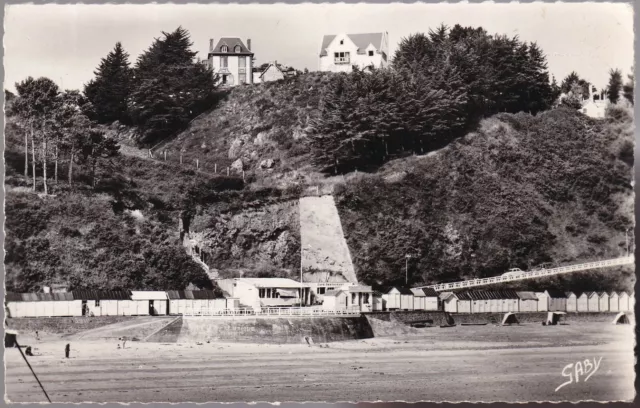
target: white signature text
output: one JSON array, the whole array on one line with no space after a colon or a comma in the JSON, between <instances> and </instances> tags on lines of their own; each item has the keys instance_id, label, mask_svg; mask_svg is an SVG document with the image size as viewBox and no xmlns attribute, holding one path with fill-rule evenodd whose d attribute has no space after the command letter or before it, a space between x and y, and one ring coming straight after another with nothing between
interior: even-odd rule
<instances>
[{"instance_id":1,"label":"white signature text","mask_svg":"<svg viewBox=\"0 0 640 408\"><path fill-rule=\"evenodd\" d=\"M575 363L571 363L565 366L562 371L562 377L568 377L568 380L555 389L556 392L565 386L574 383L578 383L581 381L586 382L592 375L596 373L601 363L602 357L598 358L600 359L593 358L593 361L586 359L583 361L579 361Z\"/></svg>"}]
</instances>

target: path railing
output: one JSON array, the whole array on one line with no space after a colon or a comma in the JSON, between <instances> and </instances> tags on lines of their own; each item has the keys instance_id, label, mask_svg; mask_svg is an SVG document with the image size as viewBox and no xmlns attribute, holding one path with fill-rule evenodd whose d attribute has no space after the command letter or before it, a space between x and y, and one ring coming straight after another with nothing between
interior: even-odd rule
<instances>
[{"instance_id":1,"label":"path railing","mask_svg":"<svg viewBox=\"0 0 640 408\"><path fill-rule=\"evenodd\" d=\"M504 276L498 276L486 278L424 286L419 288L432 288L437 291L441 291L466 288L508 282L517 281L574 272L625 265L634 263L634 256L625 257L566 266L550 269L545 269Z\"/></svg>"},{"instance_id":2,"label":"path railing","mask_svg":"<svg viewBox=\"0 0 640 408\"><path fill-rule=\"evenodd\" d=\"M267 317L282 316L353 316L358 315L362 312L358 309L352 308L337 310L327 310L319 308L305 308L293 307L291 308L264 308L256 310L248 308L232 309L216 309L210 308L192 309L188 309L179 314L186 316L263 316Z\"/></svg>"}]
</instances>

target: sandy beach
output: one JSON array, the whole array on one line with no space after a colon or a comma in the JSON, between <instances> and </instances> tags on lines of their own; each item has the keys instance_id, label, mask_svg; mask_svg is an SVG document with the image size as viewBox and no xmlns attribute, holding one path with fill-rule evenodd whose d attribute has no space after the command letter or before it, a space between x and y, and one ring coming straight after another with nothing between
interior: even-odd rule
<instances>
[{"instance_id":1,"label":"sandy beach","mask_svg":"<svg viewBox=\"0 0 640 408\"><path fill-rule=\"evenodd\" d=\"M382 338L313 345L272 345L228 343L176 344L128 342L125 349L118 349L118 342L109 340L72 340L49 337L38 342L24 336L21 343L34 346L36 356L28 358L53 402L149 402L328 401L529 401L630 400L634 398L633 343L633 327L598 323L582 323L549 327L532 324L516 326L459 326L451 328L426 328L423 335L401 338ZM13 348L5 350L6 370L6 398L12 402L40 402L46 399L17 350ZM569 379L561 374L566 365L587 359L599 361L598 368L585 383L588 372L556 392L556 388ZM71 359L64 359L64 345L71 342Z\"/></svg>"}]
</instances>

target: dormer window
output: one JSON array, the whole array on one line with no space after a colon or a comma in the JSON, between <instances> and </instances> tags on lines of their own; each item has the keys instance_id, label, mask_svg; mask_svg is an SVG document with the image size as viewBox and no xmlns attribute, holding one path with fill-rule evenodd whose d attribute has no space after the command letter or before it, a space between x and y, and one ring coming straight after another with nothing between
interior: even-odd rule
<instances>
[{"instance_id":1,"label":"dormer window","mask_svg":"<svg viewBox=\"0 0 640 408\"><path fill-rule=\"evenodd\" d=\"M241 52L241 48L238 44L234 49L235 53L239 53Z\"/></svg>"},{"instance_id":2,"label":"dormer window","mask_svg":"<svg viewBox=\"0 0 640 408\"><path fill-rule=\"evenodd\" d=\"M340 45L344 45L344 40L340 40Z\"/></svg>"},{"instance_id":3,"label":"dormer window","mask_svg":"<svg viewBox=\"0 0 640 408\"><path fill-rule=\"evenodd\" d=\"M228 52L228 47L225 45L224 44L221 48L221 52L225 52L224 53Z\"/></svg>"},{"instance_id":4,"label":"dormer window","mask_svg":"<svg viewBox=\"0 0 640 408\"><path fill-rule=\"evenodd\" d=\"M374 52L375 51L371 50L369 52L368 50L368 54L370 57L374 56Z\"/></svg>"}]
</instances>

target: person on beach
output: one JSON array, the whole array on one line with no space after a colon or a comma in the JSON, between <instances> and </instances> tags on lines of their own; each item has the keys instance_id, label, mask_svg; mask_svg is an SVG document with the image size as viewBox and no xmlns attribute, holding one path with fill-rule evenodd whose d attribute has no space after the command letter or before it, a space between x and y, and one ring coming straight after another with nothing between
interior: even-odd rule
<instances>
[{"instance_id":1,"label":"person on beach","mask_svg":"<svg viewBox=\"0 0 640 408\"><path fill-rule=\"evenodd\" d=\"M31 346L28 346L25 351L25 354L28 356L33 356L32 350Z\"/></svg>"},{"instance_id":2,"label":"person on beach","mask_svg":"<svg viewBox=\"0 0 640 408\"><path fill-rule=\"evenodd\" d=\"M37 339L39 342L39 334L37 329L35 332L36 341Z\"/></svg>"},{"instance_id":3,"label":"person on beach","mask_svg":"<svg viewBox=\"0 0 640 408\"><path fill-rule=\"evenodd\" d=\"M65 347L65 357L68 358L69 358L70 350L70 344L67 344Z\"/></svg>"}]
</instances>

